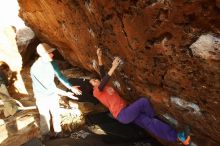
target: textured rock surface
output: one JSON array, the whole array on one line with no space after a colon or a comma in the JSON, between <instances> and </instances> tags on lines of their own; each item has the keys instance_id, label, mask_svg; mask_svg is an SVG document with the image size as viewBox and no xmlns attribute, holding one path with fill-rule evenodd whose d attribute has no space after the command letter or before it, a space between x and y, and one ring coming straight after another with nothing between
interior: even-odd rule
<instances>
[{"instance_id":1,"label":"textured rock surface","mask_svg":"<svg viewBox=\"0 0 220 146\"><path fill-rule=\"evenodd\" d=\"M10 26L0 27L0 52L1 50L0 61L6 62L11 70L12 71L16 71L20 72L22 68L22 58L18 50L16 42L16 37L15 28L14 28Z\"/></svg>"},{"instance_id":2,"label":"textured rock surface","mask_svg":"<svg viewBox=\"0 0 220 146\"><path fill-rule=\"evenodd\" d=\"M35 137L39 137L40 132L38 127L39 123L39 116L36 110L31 110L33 111L25 111L17 113L15 117L12 116L6 119L4 119L4 121L0 126L1 133L0 136L0 140L1 146L19 146L23 144L27 141Z\"/></svg>"},{"instance_id":3,"label":"textured rock surface","mask_svg":"<svg viewBox=\"0 0 220 146\"><path fill-rule=\"evenodd\" d=\"M20 53L22 57L23 64L24 64L28 63L30 59L33 55L35 53L35 49L33 48L37 48L36 47L39 42L34 33L31 29L32 28L26 27L22 27L24 28L20 28L16 33L16 39L18 48Z\"/></svg>"},{"instance_id":4,"label":"textured rock surface","mask_svg":"<svg viewBox=\"0 0 220 146\"><path fill-rule=\"evenodd\" d=\"M220 7L220 0L216 0L216 5L219 9Z\"/></svg>"},{"instance_id":5,"label":"textured rock surface","mask_svg":"<svg viewBox=\"0 0 220 146\"><path fill-rule=\"evenodd\" d=\"M173 1L167 0L84 0L34 0L30 1L26 0L19 0L20 8L20 16L25 20L26 24L32 28L40 39L57 47L59 51L71 64L80 66L91 71L95 71L96 61L95 52L98 46L103 49L107 67L110 63L114 56L119 56L124 60L124 64L116 73L113 80L120 89L121 93L129 100L134 100L140 95L146 95L151 96L151 100L159 113L164 114L168 113L174 117L179 123L192 125L194 135L193 139L197 145L218 145L220 142L220 105L220 64L219 60L201 57L194 54L190 47L202 34L211 33L219 35L220 31L220 18L218 6L218 1L212 0L195 1L183 0L177 0ZM174 102L169 102L171 96L175 96L183 103ZM200 114L197 114L198 109ZM188 105L181 104L186 103Z\"/></svg>"},{"instance_id":6,"label":"textured rock surface","mask_svg":"<svg viewBox=\"0 0 220 146\"><path fill-rule=\"evenodd\" d=\"M12 72L15 72L14 77L16 80L13 81L13 85L15 89L15 91L23 94L27 94L27 92L23 82L23 80L20 73L22 69L22 58L19 52L16 42L16 34L15 30L17 30L12 26L1 26L0 29L0 62L3 62L7 64Z\"/></svg>"}]
</instances>

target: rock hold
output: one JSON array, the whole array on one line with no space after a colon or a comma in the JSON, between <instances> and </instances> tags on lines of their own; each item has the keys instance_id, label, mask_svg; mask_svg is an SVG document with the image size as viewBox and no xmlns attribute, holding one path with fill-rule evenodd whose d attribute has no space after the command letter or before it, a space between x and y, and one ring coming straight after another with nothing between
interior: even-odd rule
<instances>
[{"instance_id":1,"label":"rock hold","mask_svg":"<svg viewBox=\"0 0 220 146\"><path fill-rule=\"evenodd\" d=\"M208 34L200 36L198 40L189 47L192 49L193 55L198 56L204 59L220 60L220 39L211 35L212 34Z\"/></svg>"}]
</instances>

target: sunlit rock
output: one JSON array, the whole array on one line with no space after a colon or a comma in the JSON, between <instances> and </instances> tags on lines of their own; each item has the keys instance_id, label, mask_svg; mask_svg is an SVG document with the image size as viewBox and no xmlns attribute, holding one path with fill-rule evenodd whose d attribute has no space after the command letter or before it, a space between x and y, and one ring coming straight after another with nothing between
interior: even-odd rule
<instances>
[{"instance_id":1,"label":"sunlit rock","mask_svg":"<svg viewBox=\"0 0 220 146\"><path fill-rule=\"evenodd\" d=\"M220 60L220 38L214 37L213 35L207 34L208 35L204 35L200 36L198 40L189 47L192 49L193 55L198 56L204 59Z\"/></svg>"},{"instance_id":2,"label":"sunlit rock","mask_svg":"<svg viewBox=\"0 0 220 146\"><path fill-rule=\"evenodd\" d=\"M36 51L36 50L32 48L36 48L37 44L39 43L38 39L37 39L35 34L32 30L32 29L28 27L24 27L22 28L17 30L16 35L16 39L18 48L20 53L22 57L23 62L24 64L28 63L33 55Z\"/></svg>"}]
</instances>

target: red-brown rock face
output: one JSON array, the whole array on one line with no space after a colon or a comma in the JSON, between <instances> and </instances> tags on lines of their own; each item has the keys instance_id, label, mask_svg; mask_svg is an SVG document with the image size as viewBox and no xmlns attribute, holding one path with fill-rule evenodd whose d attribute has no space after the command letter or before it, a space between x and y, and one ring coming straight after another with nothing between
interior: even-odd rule
<instances>
[{"instance_id":1,"label":"red-brown rock face","mask_svg":"<svg viewBox=\"0 0 220 146\"><path fill-rule=\"evenodd\" d=\"M114 56L119 56L123 59L124 63L116 73L113 82L125 97L130 100L136 99L140 95L151 96L151 100L160 114L171 115L181 124L186 123L192 125L193 131L193 142L200 146L217 145L220 143L220 97L220 62L219 45L215 45L216 49L212 48L212 52L208 52L203 49L191 46L201 35L209 34L217 38L220 32L220 10L217 6L219 0L174 0L176 1L165 0L80 0L19 0L20 6L20 15L25 21L35 32L40 39L53 45L58 47L61 54L74 65L78 65L91 71L95 71L96 61L96 51L97 47L102 48L105 56L106 64L109 66ZM203 58L197 51L205 51L210 57Z\"/></svg>"}]
</instances>

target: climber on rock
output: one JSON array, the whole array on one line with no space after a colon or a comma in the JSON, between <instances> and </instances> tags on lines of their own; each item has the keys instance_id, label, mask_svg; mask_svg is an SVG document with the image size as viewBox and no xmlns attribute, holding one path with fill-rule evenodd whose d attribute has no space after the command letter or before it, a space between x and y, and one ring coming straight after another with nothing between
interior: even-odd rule
<instances>
[{"instance_id":1,"label":"climber on rock","mask_svg":"<svg viewBox=\"0 0 220 146\"><path fill-rule=\"evenodd\" d=\"M124 124L133 123L141 127L155 136L167 141L174 142L181 141L184 145L188 145L191 143L190 140L190 133L188 128L183 131L179 132L177 132L174 128L162 121L156 118L155 112L149 101L146 97L141 97L140 99L129 105L128 104L124 99L120 97L116 90L109 85L108 82L113 73L120 63L120 58L116 57L112 63L112 66L106 75L105 72L103 65L102 58L102 52L99 48L97 51L98 61L100 72L100 73L102 80L96 79L91 79L90 82L92 84L93 88L93 95L103 104L108 108L115 119Z\"/></svg>"},{"instance_id":2,"label":"climber on rock","mask_svg":"<svg viewBox=\"0 0 220 146\"><path fill-rule=\"evenodd\" d=\"M37 52L40 57L36 60L32 66L30 71L32 80L32 84L34 95L36 99L36 104L38 108L38 110L40 114L40 129L43 136L44 137L49 137L50 125L50 112L52 116L52 121L55 134L56 137L61 137L62 135L61 131L59 105L59 97L58 95L66 96L73 99L77 99L77 97L73 96L73 94L77 95L81 95L81 90L79 90L77 86L72 86L68 81L63 75L60 70L57 64L53 59L53 53L52 53L55 49L50 47L47 43L42 43L37 46ZM60 80L62 84L72 91L73 92L67 92L60 89L56 87L54 80L55 75L59 80Z\"/></svg>"}]
</instances>

